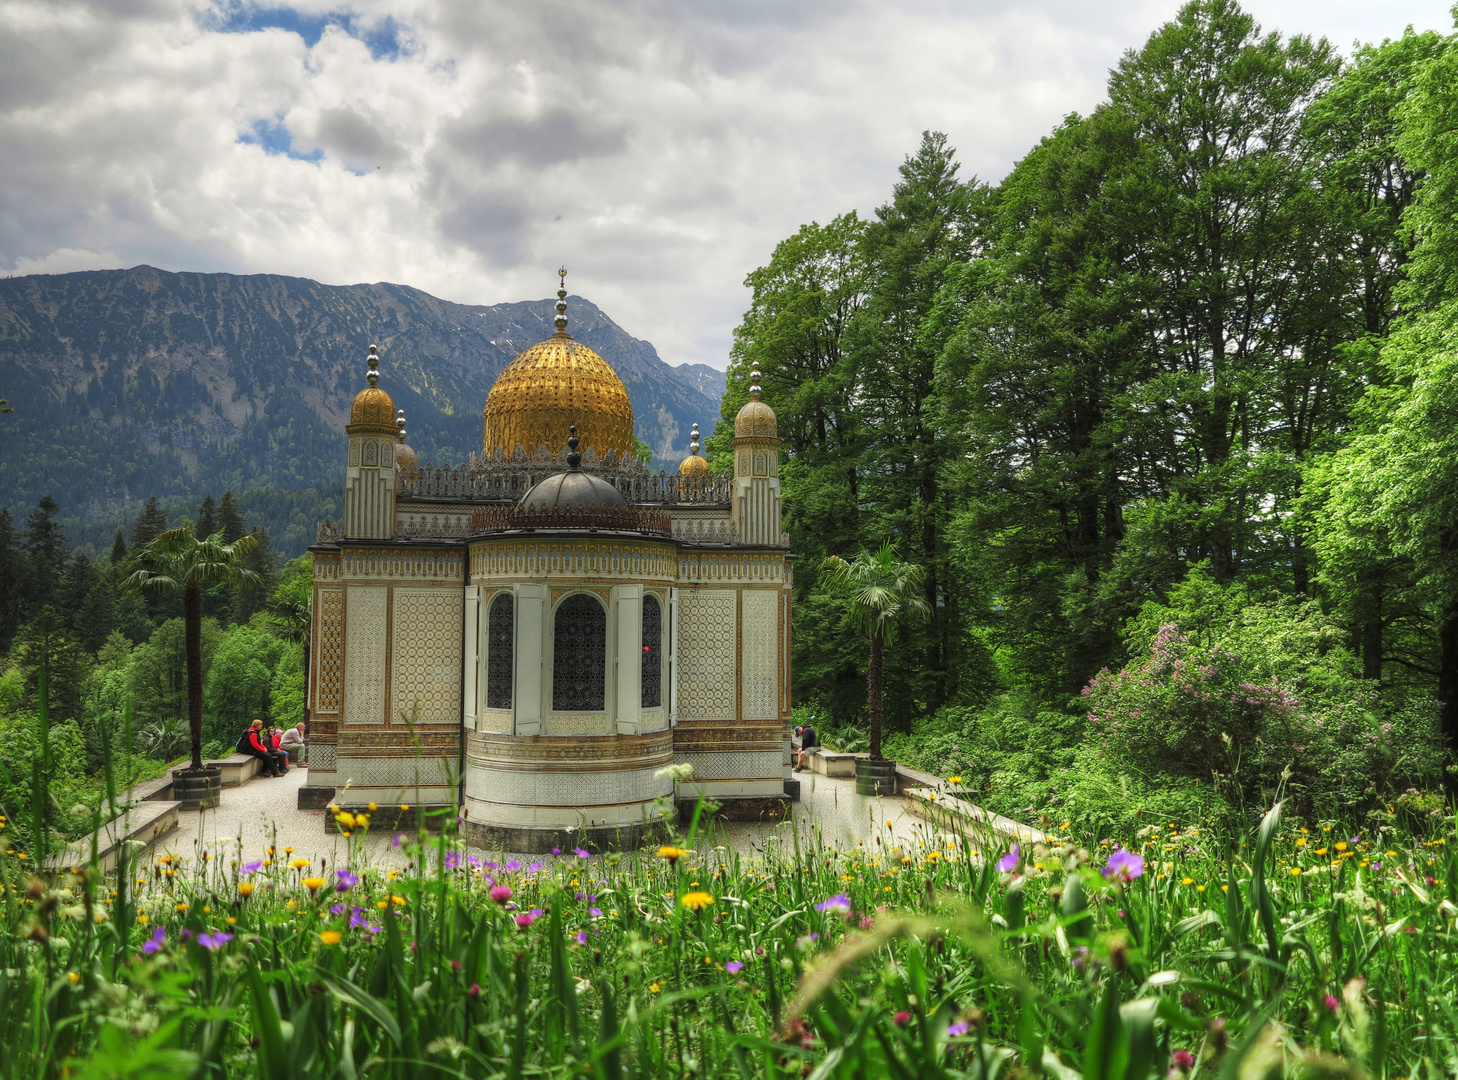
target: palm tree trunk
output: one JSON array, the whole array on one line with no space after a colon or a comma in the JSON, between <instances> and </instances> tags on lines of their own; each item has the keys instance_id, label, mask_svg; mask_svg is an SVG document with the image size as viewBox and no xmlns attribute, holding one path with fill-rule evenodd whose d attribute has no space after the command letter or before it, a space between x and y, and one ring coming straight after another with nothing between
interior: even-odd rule
<instances>
[{"instance_id":1,"label":"palm tree trunk","mask_svg":"<svg viewBox=\"0 0 1458 1080\"><path fill-rule=\"evenodd\" d=\"M311 715L309 703L310 699L310 660L311 648L310 633L306 631L303 646L303 716L307 729L311 727Z\"/></svg>"},{"instance_id":2,"label":"palm tree trunk","mask_svg":"<svg viewBox=\"0 0 1458 1080\"><path fill-rule=\"evenodd\" d=\"M870 723L870 755L873 760L882 759L881 744L882 712L883 650L884 641L881 634L872 632L870 639L868 674L868 700Z\"/></svg>"},{"instance_id":3,"label":"palm tree trunk","mask_svg":"<svg viewBox=\"0 0 1458 1080\"><path fill-rule=\"evenodd\" d=\"M189 729L191 754L191 769L201 770L203 766L201 755L203 683L201 645L202 591L198 582L190 581L185 586L183 599L186 661L188 685L187 689Z\"/></svg>"}]
</instances>

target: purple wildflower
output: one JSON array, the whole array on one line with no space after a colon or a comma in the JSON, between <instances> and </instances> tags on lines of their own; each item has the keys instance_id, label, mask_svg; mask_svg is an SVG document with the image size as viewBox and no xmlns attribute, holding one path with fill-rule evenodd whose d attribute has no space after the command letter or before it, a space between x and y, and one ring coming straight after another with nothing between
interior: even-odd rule
<instances>
[{"instance_id":1,"label":"purple wildflower","mask_svg":"<svg viewBox=\"0 0 1458 1080\"><path fill-rule=\"evenodd\" d=\"M445 861L445 869L450 870L456 870L460 865L461 861L461 857L459 852L453 850L446 853Z\"/></svg>"},{"instance_id":2,"label":"purple wildflower","mask_svg":"<svg viewBox=\"0 0 1458 1080\"><path fill-rule=\"evenodd\" d=\"M396 849L400 847L405 838L405 834L401 833L397 833L392 841L391 847Z\"/></svg>"},{"instance_id":3,"label":"purple wildflower","mask_svg":"<svg viewBox=\"0 0 1458 1080\"><path fill-rule=\"evenodd\" d=\"M505 872L514 872L520 869L521 865L519 861L515 860L507 861L502 868Z\"/></svg>"},{"instance_id":4,"label":"purple wildflower","mask_svg":"<svg viewBox=\"0 0 1458 1080\"><path fill-rule=\"evenodd\" d=\"M495 902L504 904L512 897L512 891L510 887L505 885L496 885L490 889L490 898Z\"/></svg>"},{"instance_id":5,"label":"purple wildflower","mask_svg":"<svg viewBox=\"0 0 1458 1080\"><path fill-rule=\"evenodd\" d=\"M573 849L574 855L581 859L587 859L589 856L589 852L579 847Z\"/></svg>"},{"instance_id":6,"label":"purple wildflower","mask_svg":"<svg viewBox=\"0 0 1458 1080\"><path fill-rule=\"evenodd\" d=\"M815 910L824 912L828 911L840 914L848 914L851 909L850 901L843 893L829 898L815 906Z\"/></svg>"},{"instance_id":7,"label":"purple wildflower","mask_svg":"<svg viewBox=\"0 0 1458 1080\"><path fill-rule=\"evenodd\" d=\"M341 914L345 911L345 905L341 903L342 904L336 904L331 907L331 913L336 915ZM357 912L360 909L356 908Z\"/></svg>"},{"instance_id":8,"label":"purple wildflower","mask_svg":"<svg viewBox=\"0 0 1458 1080\"><path fill-rule=\"evenodd\" d=\"M970 1024L965 1021L959 1021L949 1025L947 1031L948 1036L953 1037L960 1037L966 1035L970 1029Z\"/></svg>"},{"instance_id":9,"label":"purple wildflower","mask_svg":"<svg viewBox=\"0 0 1458 1080\"><path fill-rule=\"evenodd\" d=\"M554 856L558 856L562 853L560 849L554 847L551 852Z\"/></svg>"},{"instance_id":10,"label":"purple wildflower","mask_svg":"<svg viewBox=\"0 0 1458 1080\"><path fill-rule=\"evenodd\" d=\"M1125 882L1131 881L1143 875L1144 871L1144 860L1142 856L1130 852L1119 846L1110 856L1108 862L1101 872L1110 880Z\"/></svg>"},{"instance_id":11,"label":"purple wildflower","mask_svg":"<svg viewBox=\"0 0 1458 1080\"><path fill-rule=\"evenodd\" d=\"M160 925L155 927L150 939L142 944L141 949L141 953L149 955L154 954L161 950L165 944L165 929Z\"/></svg>"},{"instance_id":12,"label":"purple wildflower","mask_svg":"<svg viewBox=\"0 0 1458 1080\"><path fill-rule=\"evenodd\" d=\"M587 936L585 931L579 931L575 936L576 943L585 945L587 941Z\"/></svg>"},{"instance_id":13,"label":"purple wildflower","mask_svg":"<svg viewBox=\"0 0 1458 1080\"><path fill-rule=\"evenodd\" d=\"M543 862L535 862L529 865L528 870L529 873L535 873L541 870L543 866Z\"/></svg>"},{"instance_id":14,"label":"purple wildflower","mask_svg":"<svg viewBox=\"0 0 1458 1080\"><path fill-rule=\"evenodd\" d=\"M216 934L203 934L198 937L198 943L211 952L215 952L233 939L235 935L220 932Z\"/></svg>"},{"instance_id":15,"label":"purple wildflower","mask_svg":"<svg viewBox=\"0 0 1458 1080\"><path fill-rule=\"evenodd\" d=\"M530 926L535 920L536 916L530 913L520 913L515 916L515 921L519 928L524 930Z\"/></svg>"},{"instance_id":16,"label":"purple wildflower","mask_svg":"<svg viewBox=\"0 0 1458 1080\"><path fill-rule=\"evenodd\" d=\"M741 962L735 961L731 961L725 964L725 970L728 974L733 975L738 973L742 970L744 966Z\"/></svg>"},{"instance_id":17,"label":"purple wildflower","mask_svg":"<svg viewBox=\"0 0 1458 1080\"><path fill-rule=\"evenodd\" d=\"M241 876L248 876L259 871L263 865L263 860L255 860L244 865L241 871Z\"/></svg>"},{"instance_id":18,"label":"purple wildflower","mask_svg":"<svg viewBox=\"0 0 1458 1080\"><path fill-rule=\"evenodd\" d=\"M595 918L602 917L603 913L601 909L595 906L589 908L588 911L589 916Z\"/></svg>"},{"instance_id":19,"label":"purple wildflower","mask_svg":"<svg viewBox=\"0 0 1458 1080\"><path fill-rule=\"evenodd\" d=\"M1010 851L1001 858L996 865L996 869L1000 872L1012 872L1016 870L1020 862L1020 844L1015 844Z\"/></svg>"},{"instance_id":20,"label":"purple wildflower","mask_svg":"<svg viewBox=\"0 0 1458 1080\"><path fill-rule=\"evenodd\" d=\"M336 872L338 880L336 886L336 890L340 892L345 892L357 885L360 880L359 876L354 874L347 869L338 869Z\"/></svg>"}]
</instances>

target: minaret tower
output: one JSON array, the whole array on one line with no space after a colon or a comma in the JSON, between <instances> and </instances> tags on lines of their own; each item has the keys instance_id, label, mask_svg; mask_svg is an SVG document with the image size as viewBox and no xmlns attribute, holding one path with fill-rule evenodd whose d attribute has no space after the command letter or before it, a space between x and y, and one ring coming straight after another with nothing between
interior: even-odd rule
<instances>
[{"instance_id":1,"label":"minaret tower","mask_svg":"<svg viewBox=\"0 0 1458 1080\"><path fill-rule=\"evenodd\" d=\"M344 500L342 538L385 540L393 538L395 522L395 454L398 437L395 406L389 394L377 386L379 380L377 346L370 345L367 378L369 385L355 397L346 431L348 438L348 464Z\"/></svg>"},{"instance_id":2,"label":"minaret tower","mask_svg":"<svg viewBox=\"0 0 1458 1080\"><path fill-rule=\"evenodd\" d=\"M750 401L741 408L735 419L735 436L731 444L735 452L734 483L731 517L736 526L739 544L782 546L780 495L778 475L778 459L781 442L777 435L777 419L773 410L761 400L760 373L756 364L751 374Z\"/></svg>"}]
</instances>

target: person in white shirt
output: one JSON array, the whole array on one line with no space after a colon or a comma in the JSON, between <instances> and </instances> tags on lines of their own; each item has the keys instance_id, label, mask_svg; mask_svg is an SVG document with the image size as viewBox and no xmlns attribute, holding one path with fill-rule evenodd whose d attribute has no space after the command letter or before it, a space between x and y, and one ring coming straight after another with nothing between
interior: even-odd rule
<instances>
[{"instance_id":1,"label":"person in white shirt","mask_svg":"<svg viewBox=\"0 0 1458 1080\"><path fill-rule=\"evenodd\" d=\"M299 763L302 758L303 751L307 744L305 737L305 725L301 722L294 727L284 730L278 747L287 753L292 762Z\"/></svg>"}]
</instances>

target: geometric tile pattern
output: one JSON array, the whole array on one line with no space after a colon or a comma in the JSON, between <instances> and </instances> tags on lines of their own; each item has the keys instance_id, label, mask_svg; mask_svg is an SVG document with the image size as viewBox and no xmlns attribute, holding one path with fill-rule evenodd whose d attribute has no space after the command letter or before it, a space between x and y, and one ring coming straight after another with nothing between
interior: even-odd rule
<instances>
[{"instance_id":1,"label":"geometric tile pattern","mask_svg":"<svg viewBox=\"0 0 1458 1080\"><path fill-rule=\"evenodd\" d=\"M459 723L463 602L463 592L456 589L419 589L397 588L394 592L392 698L395 713L412 713L418 705L418 723Z\"/></svg>"},{"instance_id":2,"label":"geometric tile pattern","mask_svg":"<svg viewBox=\"0 0 1458 1080\"><path fill-rule=\"evenodd\" d=\"M344 596L341 588L319 588L317 678L314 713L337 715L341 707L344 629Z\"/></svg>"},{"instance_id":3,"label":"geometric tile pattern","mask_svg":"<svg viewBox=\"0 0 1458 1080\"><path fill-rule=\"evenodd\" d=\"M736 651L735 592L727 590L687 590L680 593L678 644L678 711L680 719L732 719L734 715Z\"/></svg>"},{"instance_id":4,"label":"geometric tile pattern","mask_svg":"<svg viewBox=\"0 0 1458 1080\"><path fill-rule=\"evenodd\" d=\"M387 595L384 586L348 586L346 606L347 627L345 637L345 671L344 676L345 722L378 724L384 721L385 698L386 616Z\"/></svg>"},{"instance_id":5,"label":"geometric tile pattern","mask_svg":"<svg viewBox=\"0 0 1458 1080\"><path fill-rule=\"evenodd\" d=\"M685 754L675 752L675 764L691 764L693 769L691 780L755 779L779 776L783 767L782 753L777 751L730 752Z\"/></svg>"},{"instance_id":6,"label":"geometric tile pattern","mask_svg":"<svg viewBox=\"0 0 1458 1080\"><path fill-rule=\"evenodd\" d=\"M742 594L742 718L746 720L776 719L779 713L778 690L779 646L778 620L779 592L765 589L745 589Z\"/></svg>"}]
</instances>

